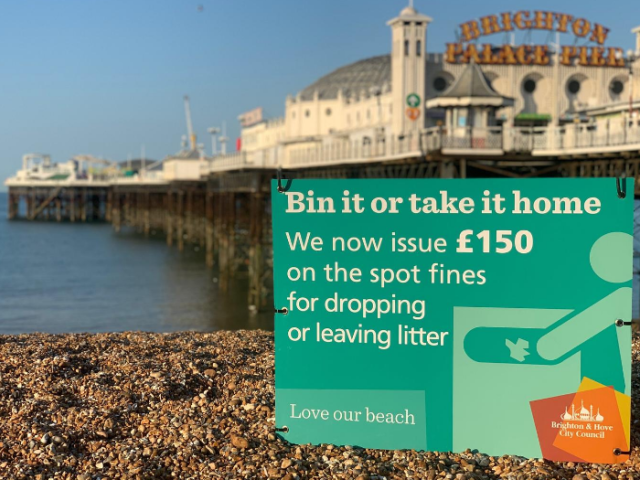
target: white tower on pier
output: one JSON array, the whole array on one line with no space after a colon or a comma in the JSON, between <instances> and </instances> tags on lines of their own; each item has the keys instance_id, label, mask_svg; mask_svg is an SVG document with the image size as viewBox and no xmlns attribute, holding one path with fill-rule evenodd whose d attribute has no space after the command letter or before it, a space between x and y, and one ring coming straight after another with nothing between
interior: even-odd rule
<instances>
[{"instance_id":1,"label":"white tower on pier","mask_svg":"<svg viewBox=\"0 0 640 480\"><path fill-rule=\"evenodd\" d=\"M425 111L424 104L425 100L426 44L426 35L427 25L433 20L429 17L418 13L413 6L413 0L410 0L410 4L401 11L399 16L387 22L392 31L391 70L392 98L392 131L394 135L400 136L423 127L425 123ZM418 95L420 101L418 106L413 108L419 108L419 117L412 120L408 111L408 97L412 94ZM416 97L412 97L409 101L410 104Z\"/></svg>"}]
</instances>

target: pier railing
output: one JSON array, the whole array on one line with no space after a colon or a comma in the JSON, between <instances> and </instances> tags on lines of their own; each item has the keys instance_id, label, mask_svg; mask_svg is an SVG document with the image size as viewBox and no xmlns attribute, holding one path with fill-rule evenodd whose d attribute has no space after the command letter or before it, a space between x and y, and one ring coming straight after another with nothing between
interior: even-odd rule
<instances>
[{"instance_id":1,"label":"pier railing","mask_svg":"<svg viewBox=\"0 0 640 480\"><path fill-rule=\"evenodd\" d=\"M201 165L201 172L205 175L212 171L219 171L236 170L246 168L247 160L245 152L232 152L232 153L210 157Z\"/></svg>"},{"instance_id":2,"label":"pier railing","mask_svg":"<svg viewBox=\"0 0 640 480\"><path fill-rule=\"evenodd\" d=\"M435 153L451 156L500 156L514 153L528 155L532 157L594 154L600 152L620 152L640 150L640 125L636 122L617 121L586 124L571 124L560 126L536 127L517 127L501 126L484 128L464 127L448 130L442 127L433 127L399 136L363 136L357 139L331 137L313 142L301 139L300 143L290 142L286 146L251 152L239 153L216 158L203 169L202 173L252 168L312 168L339 164L372 163L403 158L426 156Z\"/></svg>"},{"instance_id":3,"label":"pier railing","mask_svg":"<svg viewBox=\"0 0 640 480\"><path fill-rule=\"evenodd\" d=\"M284 168L314 168L337 165L376 163L411 158L425 158L435 155L466 158L480 157L496 157L517 154L519 159L542 157L579 157L584 155L615 154L640 150L640 126L638 121L617 120L543 127L521 127L501 126L484 128L468 127L445 128L441 126L417 130L401 136L371 133L347 136L331 135L325 137L290 139L285 143L258 150L249 150L195 160L176 158L164 163L164 170L144 170L131 177L124 177L119 173L92 175L76 173L64 179L31 178L25 170L4 182L8 186L34 185L77 186L84 185L88 186L168 183L175 180L196 180L214 173L222 173L230 171Z\"/></svg>"}]
</instances>

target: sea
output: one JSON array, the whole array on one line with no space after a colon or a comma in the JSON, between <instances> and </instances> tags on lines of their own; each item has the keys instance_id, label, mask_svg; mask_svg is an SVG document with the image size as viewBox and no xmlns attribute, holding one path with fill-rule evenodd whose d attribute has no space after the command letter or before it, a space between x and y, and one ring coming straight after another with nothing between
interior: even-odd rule
<instances>
[{"instance_id":1,"label":"sea","mask_svg":"<svg viewBox=\"0 0 640 480\"><path fill-rule=\"evenodd\" d=\"M212 331L222 329L273 329L273 312L254 313L248 310L247 303L247 279L235 279L228 293L222 293L218 286L217 271L206 268L203 248L185 246L183 253L167 246L163 235L147 238L133 231L114 232L111 226L105 223L71 223L7 221L7 193L0 193L0 334L15 334L33 332L63 333L72 332L150 331L159 332L184 331ZM640 316L640 257L634 255L634 281L633 310L634 319ZM636 252L640 252L640 235L636 229L634 245ZM640 203L636 202L636 225L640 224Z\"/></svg>"},{"instance_id":2,"label":"sea","mask_svg":"<svg viewBox=\"0 0 640 480\"><path fill-rule=\"evenodd\" d=\"M107 223L71 223L7 221L7 193L0 193L0 334L85 332L142 331L165 332L190 330L209 331L224 329L273 329L273 312L253 313L247 307L247 280L241 278L233 283L228 293L220 292L216 270L206 268L203 249L185 246L183 253L167 246L163 236L147 238L135 232L124 231L116 234Z\"/></svg>"}]
</instances>

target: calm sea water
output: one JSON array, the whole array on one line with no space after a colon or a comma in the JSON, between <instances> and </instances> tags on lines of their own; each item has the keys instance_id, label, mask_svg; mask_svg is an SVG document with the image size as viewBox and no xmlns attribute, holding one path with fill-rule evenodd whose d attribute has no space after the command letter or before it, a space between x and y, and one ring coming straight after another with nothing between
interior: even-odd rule
<instances>
[{"instance_id":1,"label":"calm sea water","mask_svg":"<svg viewBox=\"0 0 640 480\"><path fill-rule=\"evenodd\" d=\"M203 251L186 248L182 253L167 246L162 237L149 239L132 232L114 233L109 224L81 224L17 221L7 222L7 194L0 192L0 334L32 332L95 332L132 330L157 331L273 328L273 313L249 314L246 302L246 282L239 280L228 294L221 294L215 282L216 274L205 267Z\"/></svg>"},{"instance_id":2,"label":"calm sea water","mask_svg":"<svg viewBox=\"0 0 640 480\"><path fill-rule=\"evenodd\" d=\"M167 247L162 237L148 239L133 232L114 233L109 224L78 224L46 222L7 221L7 195L0 192L0 335L39 331L51 333L121 331L130 330L157 331L273 328L273 313L251 314L246 308L246 281L238 280L228 294L221 294L216 283L216 274L205 267L203 252L188 247L181 253L175 248ZM634 279L634 318L640 314L639 280L637 274ZM635 250L640 251L640 236L636 230ZM636 272L640 270L640 258L633 258ZM637 207L636 224L640 218Z\"/></svg>"}]
</instances>

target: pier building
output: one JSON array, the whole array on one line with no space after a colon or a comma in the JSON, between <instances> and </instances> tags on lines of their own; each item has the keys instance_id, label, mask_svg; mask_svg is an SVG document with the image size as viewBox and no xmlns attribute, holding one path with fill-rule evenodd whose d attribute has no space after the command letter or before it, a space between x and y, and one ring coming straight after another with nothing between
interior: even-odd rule
<instances>
[{"instance_id":1,"label":"pier building","mask_svg":"<svg viewBox=\"0 0 640 480\"><path fill-rule=\"evenodd\" d=\"M130 226L145 234L162 233L169 244L181 249L192 243L205 249L207 265L219 268L220 285L224 290L235 275L249 275L249 306L270 308L271 276L270 181L280 169L290 178L459 178L497 176L516 178L547 176L599 177L640 177L640 77L640 28L633 29L635 48L628 51L608 43L608 29L593 19L551 11L525 10L488 15L452 26L451 42L434 46L429 39L429 26L436 21L409 5L388 21L390 52L341 66L283 100L284 116L264 119L260 108L241 115L240 149L227 154L224 133L221 153L208 155L195 141L187 108L190 144L161 162L138 164L135 170L88 156L80 156L62 164L53 164L48 156L26 155L19 173L5 182L9 189L9 219L24 217L30 220L82 221L99 220L111 222L116 231ZM640 194L640 182L636 181L635 194Z\"/></svg>"}]
</instances>

